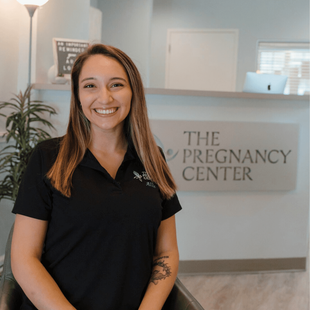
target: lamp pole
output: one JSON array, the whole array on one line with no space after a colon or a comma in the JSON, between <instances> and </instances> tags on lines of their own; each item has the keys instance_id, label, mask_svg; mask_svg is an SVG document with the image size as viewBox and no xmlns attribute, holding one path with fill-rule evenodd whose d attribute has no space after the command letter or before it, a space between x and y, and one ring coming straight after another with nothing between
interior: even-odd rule
<instances>
[{"instance_id":1,"label":"lamp pole","mask_svg":"<svg viewBox=\"0 0 310 310\"><path fill-rule=\"evenodd\" d=\"M31 88L31 71L32 41L32 24L33 16L37 8L41 5L45 4L48 0L17 0L19 3L25 6L29 14L30 18L30 29L29 50L29 56L28 81L27 92L28 92L27 97L27 101L28 111L30 108L31 102L30 98ZM28 119L27 126L29 129L30 124Z\"/></svg>"},{"instance_id":2,"label":"lamp pole","mask_svg":"<svg viewBox=\"0 0 310 310\"><path fill-rule=\"evenodd\" d=\"M33 16L35 12L38 7L38 5L25 5L26 9L27 8L30 18L30 30L29 47L29 61L28 78L28 86L32 85L31 84L31 68L32 44L32 24Z\"/></svg>"},{"instance_id":3,"label":"lamp pole","mask_svg":"<svg viewBox=\"0 0 310 310\"><path fill-rule=\"evenodd\" d=\"M43 5L50 0L17 0L19 3L25 6L29 14L30 18L30 30L29 49L29 60L28 79L28 87L32 86L31 85L31 70L32 42L32 24L33 16L35 12L38 7Z\"/></svg>"}]
</instances>

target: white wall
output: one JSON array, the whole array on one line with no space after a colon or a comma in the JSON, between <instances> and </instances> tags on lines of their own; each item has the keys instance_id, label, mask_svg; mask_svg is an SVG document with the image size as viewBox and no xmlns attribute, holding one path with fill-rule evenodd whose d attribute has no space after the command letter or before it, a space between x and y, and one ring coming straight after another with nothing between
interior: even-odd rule
<instances>
[{"instance_id":1,"label":"white wall","mask_svg":"<svg viewBox=\"0 0 310 310\"><path fill-rule=\"evenodd\" d=\"M89 33L89 18L90 0L50 0L48 3L38 9L34 15L33 20L33 43L32 82L38 82L43 83L47 82L47 71L53 64L52 37L83 39L88 39ZM25 7L14 0L0 0L0 40L1 44L0 55L0 101L12 98L14 94L25 90L28 80L29 37L30 21L29 15ZM14 217L11 213L12 205L10 201L2 200L0 203L0 256L4 251L5 245L10 226L13 223ZM0 132L3 132L5 123L4 119L0 118ZM61 119L61 115L67 115L60 109L60 115L57 117ZM3 148L5 144L0 141L0 148Z\"/></svg>"},{"instance_id":2,"label":"white wall","mask_svg":"<svg viewBox=\"0 0 310 310\"><path fill-rule=\"evenodd\" d=\"M54 64L52 40L53 37L60 38L64 38L88 40L89 36L89 14L90 0L51 0L45 4L38 12L36 47L36 62L35 81L39 83L47 83L47 73L50 67Z\"/></svg>"},{"instance_id":3,"label":"white wall","mask_svg":"<svg viewBox=\"0 0 310 310\"><path fill-rule=\"evenodd\" d=\"M0 0L0 41L1 45L0 52L0 101L7 101L20 90L19 85L19 81L23 74L19 70L22 61L19 59L20 49L20 45L23 37L29 37L29 16L26 9L16 1L10 0ZM11 226L14 220L14 216L11 212L12 206L12 202L3 199L0 203L0 255L4 254L5 243ZM0 116L0 134L5 130L5 119ZM0 138L0 148L2 149L5 145ZM25 72L24 73L24 78L27 79ZM28 56L28 52L24 52ZM4 109L0 112L3 113Z\"/></svg>"},{"instance_id":4,"label":"white wall","mask_svg":"<svg viewBox=\"0 0 310 310\"><path fill-rule=\"evenodd\" d=\"M257 1L237 0L206 1L204 0L154 0L153 9L151 40L150 71L150 87L164 88L165 84L165 65L166 47L167 29L172 28L206 28L219 29L224 28L239 29L239 46L237 70L237 78L236 91L242 91L245 75L247 71L256 71L256 48L257 40L309 41L309 0L261 0Z\"/></svg>"},{"instance_id":5,"label":"white wall","mask_svg":"<svg viewBox=\"0 0 310 310\"><path fill-rule=\"evenodd\" d=\"M98 2L98 7L102 12L102 43L114 46L121 49L132 58L140 72L144 83L147 87L148 83L148 71L150 39L150 26L152 10L152 0L120 0L116 1L102 0Z\"/></svg>"},{"instance_id":6,"label":"white wall","mask_svg":"<svg viewBox=\"0 0 310 310\"><path fill-rule=\"evenodd\" d=\"M309 105L307 101L296 101L261 99L226 98L183 96L146 95L150 119L216 121L264 122L295 123L300 124L300 130L298 156L297 187L295 191L265 191L253 192L249 191L233 192L178 192L183 209L177 216L178 240L181 260L213 260L228 259L281 258L306 257L308 249L309 189Z\"/></svg>"},{"instance_id":7,"label":"white wall","mask_svg":"<svg viewBox=\"0 0 310 310\"><path fill-rule=\"evenodd\" d=\"M212 259L306 257L306 248L308 212L308 161L307 157L308 133L306 129L308 122L308 110L300 102L247 100L235 99L229 102L220 98L214 98L147 95L150 118L169 119L180 119L215 120L297 122L302 123L298 187L296 191L283 193L275 192L253 193L249 192L231 193L179 193L184 209L178 216L178 231L181 259ZM240 89L246 71L255 70L255 51L257 39L308 40L308 3L304 0L288 0L268 2L264 0L250 2L242 0L213 2L192 0L189 5L182 0L174 1L170 0L154 1L154 17L160 28L153 30L152 54L149 53L149 39L152 4L151 0L117 1L98 1L98 7L103 13L102 39L104 43L114 45L122 49L131 56L138 66L147 85L149 55L152 55L152 80L158 87L162 87L161 70L165 66L161 51L165 43L166 29L174 27L209 28L240 28L238 83ZM89 0L50 0L35 16L38 25L36 55L36 82L46 82L48 69L53 64L52 37L88 39L88 16ZM28 47L27 43L28 15L25 9L14 0L0 0L0 43L7 48L0 48L0 100L6 100L25 84L27 68ZM52 120L58 129L57 135L64 134L68 115L70 96L68 91L41 91L37 96L57 108L59 115ZM3 252L9 223L12 219L10 212L11 206L1 200L0 205L0 256ZM269 13L276 3L279 7L279 15ZM164 34L164 39L159 38L160 32ZM157 39L159 49L154 45ZM291 18L293 22L286 22Z\"/></svg>"},{"instance_id":8,"label":"white wall","mask_svg":"<svg viewBox=\"0 0 310 310\"><path fill-rule=\"evenodd\" d=\"M12 97L12 93L16 93L18 89L18 82L19 52L20 33L23 28L29 28L28 22L29 16L25 8L16 1L10 0L0 0L0 40L1 44L0 55L0 100L7 100ZM27 38L29 35L29 30L26 34ZM2 130L3 126L0 130Z\"/></svg>"},{"instance_id":9,"label":"white wall","mask_svg":"<svg viewBox=\"0 0 310 310\"><path fill-rule=\"evenodd\" d=\"M98 8L98 0L90 0L90 5L93 7Z\"/></svg>"},{"instance_id":10,"label":"white wall","mask_svg":"<svg viewBox=\"0 0 310 310\"><path fill-rule=\"evenodd\" d=\"M272 191L210 192L178 192L179 197L183 210L176 215L180 260L254 259L307 257L308 247L309 193L309 105L307 101L291 100L259 99L207 97L155 95L146 95L150 119L218 121L298 123L300 127L297 176L297 186L295 191ZM37 98L43 100L58 110L58 116L51 119L58 129L54 135L61 135L65 133L69 112L70 91L46 91L36 91Z\"/></svg>"}]
</instances>

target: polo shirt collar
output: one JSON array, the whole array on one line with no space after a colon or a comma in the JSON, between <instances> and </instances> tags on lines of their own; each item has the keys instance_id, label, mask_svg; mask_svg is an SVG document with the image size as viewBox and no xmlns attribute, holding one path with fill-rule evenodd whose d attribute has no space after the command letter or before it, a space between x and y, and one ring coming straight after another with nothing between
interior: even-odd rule
<instances>
[{"instance_id":1,"label":"polo shirt collar","mask_svg":"<svg viewBox=\"0 0 310 310\"><path fill-rule=\"evenodd\" d=\"M106 171L100 164L96 158L91 152L88 148L87 149L83 158L79 165L88 167L97 170L104 172L106 172ZM121 165L122 165L126 162L134 160L136 160L138 157L137 153L131 140L128 143L127 151L126 152L123 161Z\"/></svg>"}]
</instances>

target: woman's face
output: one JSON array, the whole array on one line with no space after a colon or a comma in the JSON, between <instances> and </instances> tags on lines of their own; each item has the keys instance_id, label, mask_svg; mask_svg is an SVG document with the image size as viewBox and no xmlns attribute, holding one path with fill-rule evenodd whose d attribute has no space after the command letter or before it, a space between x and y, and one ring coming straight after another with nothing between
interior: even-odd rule
<instances>
[{"instance_id":1,"label":"woman's face","mask_svg":"<svg viewBox=\"0 0 310 310\"><path fill-rule=\"evenodd\" d=\"M125 119L129 113L131 105L132 92L127 75L123 67L115 59L101 55L93 55L86 60L82 68L79 78L79 97L84 115L90 121L92 131L111 132L119 130L123 130L123 124Z\"/></svg>"}]
</instances>

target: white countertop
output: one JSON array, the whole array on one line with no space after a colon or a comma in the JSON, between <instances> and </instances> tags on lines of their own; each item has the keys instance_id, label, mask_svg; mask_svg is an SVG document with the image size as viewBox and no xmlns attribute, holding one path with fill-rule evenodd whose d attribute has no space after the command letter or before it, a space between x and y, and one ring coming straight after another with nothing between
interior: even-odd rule
<instances>
[{"instance_id":1,"label":"white countertop","mask_svg":"<svg viewBox=\"0 0 310 310\"><path fill-rule=\"evenodd\" d=\"M160 95L183 96L188 96L211 97L216 97L237 98L260 99L274 99L276 100L280 99L289 100L293 100L310 101L310 96L308 95L301 96L295 95L285 95L271 94L255 93L233 92L208 91L184 90L173 89L151 88L145 88L145 94L150 95ZM68 84L47 84L35 83L33 85L33 89L40 90L70 91L72 87Z\"/></svg>"}]
</instances>

